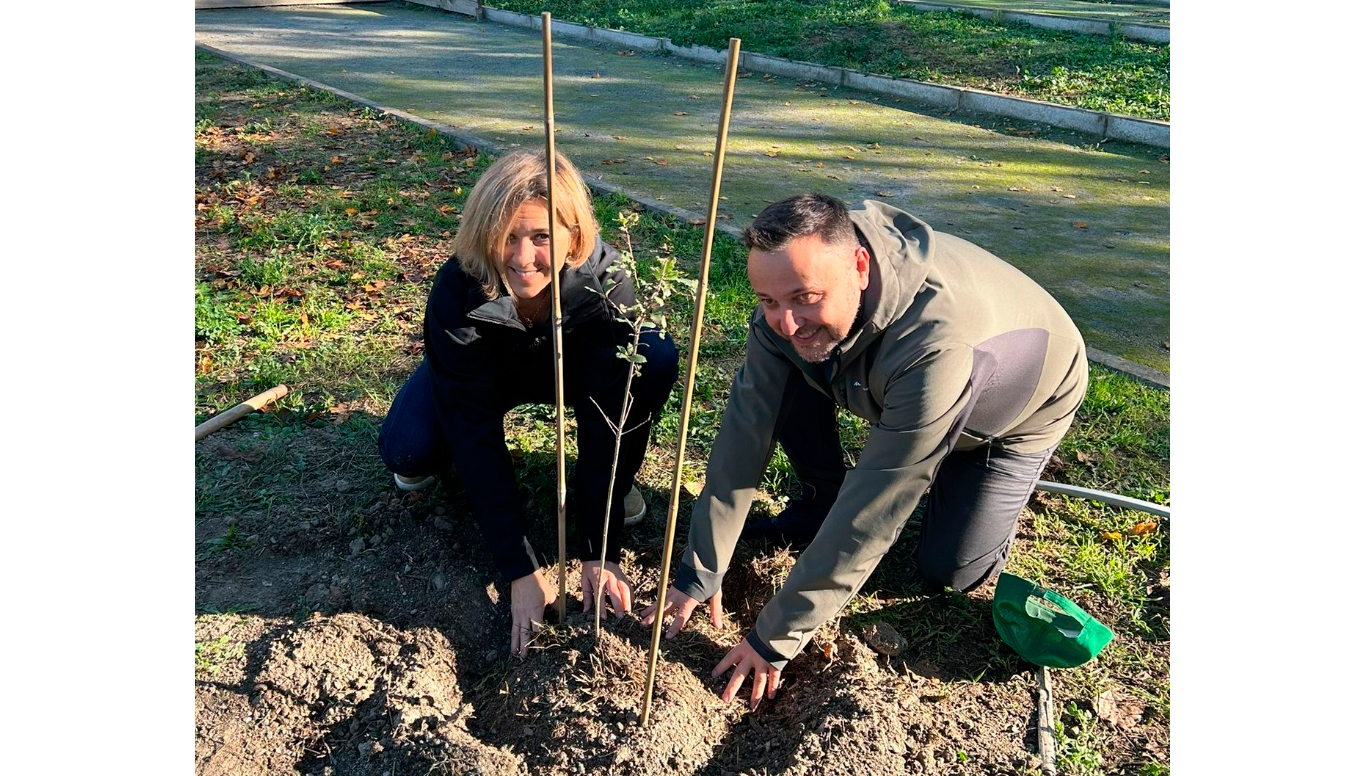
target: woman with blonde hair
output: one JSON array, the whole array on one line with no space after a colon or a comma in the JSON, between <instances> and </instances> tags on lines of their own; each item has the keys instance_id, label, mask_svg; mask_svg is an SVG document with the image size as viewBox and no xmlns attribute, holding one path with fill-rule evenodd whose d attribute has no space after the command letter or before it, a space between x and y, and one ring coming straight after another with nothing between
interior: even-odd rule
<instances>
[{"instance_id":1,"label":"woman with blonde hair","mask_svg":"<svg viewBox=\"0 0 1357 776\"><path fill-rule=\"evenodd\" d=\"M503 430L504 413L525 403L555 403L545 152L513 152L492 163L469 194L452 256L438 272L427 302L424 325L425 358L396 397L379 435L378 450L401 490L420 490L451 464L466 486L474 517L512 594L511 653L526 655L532 632L555 597L555 587L542 571L547 559L531 546ZM561 275L565 401L574 409L578 427L578 453L573 478L574 552L584 561L583 598L586 611L591 607L598 578L617 616L631 609L632 586L618 564L623 526L640 520L646 507L633 482L648 444L651 425L658 417L677 378L677 351L671 339L650 330L641 336L640 352L647 359L632 384L633 404L625 432L608 515L609 537L606 558L599 553L615 438L611 428L621 410L627 367L616 351L630 337L631 327L616 319L603 294L621 306L635 304L632 282L614 266L619 252L601 240L587 188L573 164L557 153L554 197L556 253L565 260Z\"/></svg>"}]
</instances>

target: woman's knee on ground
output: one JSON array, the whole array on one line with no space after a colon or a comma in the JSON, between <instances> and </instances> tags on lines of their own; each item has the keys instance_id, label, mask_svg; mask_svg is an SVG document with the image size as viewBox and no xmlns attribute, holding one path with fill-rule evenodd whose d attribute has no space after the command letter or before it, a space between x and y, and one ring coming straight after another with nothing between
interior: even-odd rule
<instances>
[{"instance_id":1,"label":"woman's knee on ground","mask_svg":"<svg viewBox=\"0 0 1357 776\"><path fill-rule=\"evenodd\" d=\"M678 352L673 340L667 335L662 336L656 331L646 331L641 338L639 352L646 360L633 381L633 395L639 404L648 405L653 409L657 409L665 403L678 376Z\"/></svg>"}]
</instances>

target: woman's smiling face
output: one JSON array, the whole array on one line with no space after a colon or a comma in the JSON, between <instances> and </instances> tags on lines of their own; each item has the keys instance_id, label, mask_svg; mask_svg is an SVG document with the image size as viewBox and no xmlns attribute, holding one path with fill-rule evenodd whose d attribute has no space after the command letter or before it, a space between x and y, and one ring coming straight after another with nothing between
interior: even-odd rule
<instances>
[{"instance_id":1,"label":"woman's smiling face","mask_svg":"<svg viewBox=\"0 0 1357 776\"><path fill-rule=\"evenodd\" d=\"M551 283L551 262L548 250L548 216L545 200L535 199L522 203L513 217L501 251L501 268L510 291L517 300L531 300L537 298ZM569 250L571 239L571 230L558 222L555 235L556 251L559 261L564 262Z\"/></svg>"}]
</instances>

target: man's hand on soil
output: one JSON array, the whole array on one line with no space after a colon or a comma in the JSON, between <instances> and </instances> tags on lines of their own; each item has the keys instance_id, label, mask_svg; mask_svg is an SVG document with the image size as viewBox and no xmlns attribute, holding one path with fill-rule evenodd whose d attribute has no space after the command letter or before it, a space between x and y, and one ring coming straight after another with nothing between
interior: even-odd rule
<instances>
[{"instance_id":1,"label":"man's hand on soil","mask_svg":"<svg viewBox=\"0 0 1357 776\"><path fill-rule=\"evenodd\" d=\"M601 568L602 572L602 584L605 596L604 600L601 604L603 619L607 619L609 601L617 619L621 619L623 613L630 613L633 599L633 585L618 564L610 562L589 561L582 564L582 589L584 614L592 611L598 589L597 582Z\"/></svg>"},{"instance_id":2,"label":"man's hand on soil","mask_svg":"<svg viewBox=\"0 0 1357 776\"><path fill-rule=\"evenodd\" d=\"M757 653L745 638L725 656L712 672L713 678L717 677L733 666L735 670L721 696L724 702L731 703L738 693L746 676L752 674L750 701L751 710L755 710L765 695L770 699L774 698L780 683L781 671L773 666Z\"/></svg>"},{"instance_id":3,"label":"man's hand on soil","mask_svg":"<svg viewBox=\"0 0 1357 776\"><path fill-rule=\"evenodd\" d=\"M511 642L511 654L525 657L535 634L541 631L545 607L555 601L555 589L548 583L540 568L531 574L514 580L511 584L512 625Z\"/></svg>"},{"instance_id":4,"label":"man's hand on soil","mask_svg":"<svg viewBox=\"0 0 1357 776\"><path fill-rule=\"evenodd\" d=\"M690 619L694 611L702 602L679 591L673 587L669 587L665 597L665 615L672 615L674 619L665 634L665 638L671 639L680 632ZM719 630L724 624L721 602L721 593L719 589L710 600L710 615L712 627ZM641 614L643 624L648 625L652 624L656 615L657 603L646 608Z\"/></svg>"}]
</instances>

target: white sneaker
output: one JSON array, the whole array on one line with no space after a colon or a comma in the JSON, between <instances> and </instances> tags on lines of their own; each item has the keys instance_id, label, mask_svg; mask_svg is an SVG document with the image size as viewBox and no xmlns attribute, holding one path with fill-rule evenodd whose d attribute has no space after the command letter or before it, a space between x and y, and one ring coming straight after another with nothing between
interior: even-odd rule
<instances>
[{"instance_id":1,"label":"white sneaker","mask_svg":"<svg viewBox=\"0 0 1357 776\"><path fill-rule=\"evenodd\" d=\"M624 499L624 525L631 526L639 523L646 515L647 507L643 497L634 484Z\"/></svg>"},{"instance_id":2,"label":"white sneaker","mask_svg":"<svg viewBox=\"0 0 1357 776\"><path fill-rule=\"evenodd\" d=\"M393 474L397 488L403 491L412 492L421 490L433 484L435 477L431 475L420 477L405 477L399 474Z\"/></svg>"}]
</instances>

